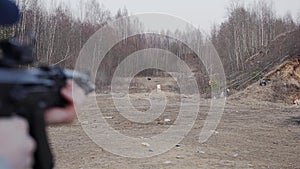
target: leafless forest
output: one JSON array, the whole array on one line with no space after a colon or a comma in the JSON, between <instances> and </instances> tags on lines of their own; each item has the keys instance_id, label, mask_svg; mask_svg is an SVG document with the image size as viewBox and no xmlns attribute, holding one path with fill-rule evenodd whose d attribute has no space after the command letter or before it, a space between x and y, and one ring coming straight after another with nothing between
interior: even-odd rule
<instances>
[{"instance_id":1,"label":"leafless forest","mask_svg":"<svg viewBox=\"0 0 300 169\"><path fill-rule=\"evenodd\" d=\"M65 5L53 6L51 12L44 10L42 6L43 1L39 0L19 0L18 3L21 9L22 19L20 23L11 28L0 28L0 39L15 36L23 36L30 32L34 32L37 38L35 51L39 63L73 68L77 57L83 45L91 35L104 25L105 23L121 17L128 16L127 9L121 9L114 15L96 0L91 0L78 7L80 17L75 17L70 10ZM261 51L274 39L281 34L295 29L299 29L299 22L294 21L291 15L288 13L284 16L277 16L275 11L271 2L267 1L261 1L246 7L240 4L233 2L227 6L228 12L226 21L218 25L214 25L208 38L203 36L200 31L170 32L191 40L202 41L210 40L214 45L220 56L230 85L233 83L238 75L248 71L247 60L253 55ZM131 53L140 49L151 47L159 48L168 50L175 54L187 62L195 62L191 58L193 55L188 48L181 47L180 42L171 40L167 37L146 36L137 36L125 40L126 43L117 44L99 69L105 73L105 78L101 78L99 85L107 85L116 65L125 57ZM143 25L135 21L128 21L128 27L126 31L137 30L143 31ZM202 62L196 62L195 72L205 75L206 73L204 68L200 66ZM205 78L198 78L198 83L204 88L207 86ZM256 71L263 69L263 67L257 66ZM129 32L123 32L125 36ZM148 74L154 71L148 70Z\"/></svg>"}]
</instances>

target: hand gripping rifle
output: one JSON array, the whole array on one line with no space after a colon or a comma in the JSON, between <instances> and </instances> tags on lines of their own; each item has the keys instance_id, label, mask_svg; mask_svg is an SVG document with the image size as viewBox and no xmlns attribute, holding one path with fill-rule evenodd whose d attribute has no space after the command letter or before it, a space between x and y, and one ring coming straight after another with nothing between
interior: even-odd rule
<instances>
[{"instance_id":1,"label":"hand gripping rifle","mask_svg":"<svg viewBox=\"0 0 300 169\"><path fill-rule=\"evenodd\" d=\"M57 67L44 67L32 69L28 69L20 68L20 65L25 65L33 63L33 45L28 41L32 41L28 38L24 45L14 39L4 40L0 41L0 117L6 117L14 115L18 115L23 117L29 122L30 134L33 137L37 144L37 148L34 154L35 162L33 168L36 169L52 169L54 166L54 162L49 145L46 130L44 115L45 110L54 107L63 107L69 103L61 96L61 89L65 86L68 79L73 79L85 92L87 94L94 90L94 85L91 83L90 78L87 74L80 73L72 70L64 69Z\"/></svg>"}]
</instances>

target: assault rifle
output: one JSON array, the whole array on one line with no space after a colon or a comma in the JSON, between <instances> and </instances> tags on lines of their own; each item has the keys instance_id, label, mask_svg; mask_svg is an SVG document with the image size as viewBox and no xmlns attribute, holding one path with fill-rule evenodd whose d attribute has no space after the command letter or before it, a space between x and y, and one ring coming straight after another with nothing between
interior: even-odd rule
<instances>
[{"instance_id":1,"label":"assault rifle","mask_svg":"<svg viewBox=\"0 0 300 169\"><path fill-rule=\"evenodd\" d=\"M21 66L34 63L33 40L31 37L21 41L16 39L8 39L0 41L0 117L6 117L16 115L24 117L29 122L30 135L33 137L37 144L37 148L34 154L35 162L33 166L34 169L52 169L54 166L54 160L49 146L44 117L44 112L48 109L54 107L63 107L69 103L61 96L61 89L65 86L68 79L73 79L85 92L87 94L94 90L94 86L87 74L77 72L72 70L55 67L44 66L44 67L28 69Z\"/></svg>"}]
</instances>

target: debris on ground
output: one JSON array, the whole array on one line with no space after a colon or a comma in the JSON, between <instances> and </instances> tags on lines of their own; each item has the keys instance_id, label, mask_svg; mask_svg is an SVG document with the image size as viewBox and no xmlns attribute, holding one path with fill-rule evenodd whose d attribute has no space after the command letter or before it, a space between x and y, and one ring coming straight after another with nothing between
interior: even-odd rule
<instances>
[{"instance_id":1,"label":"debris on ground","mask_svg":"<svg viewBox=\"0 0 300 169\"><path fill-rule=\"evenodd\" d=\"M238 153L234 153L233 156L234 157L238 157L240 155Z\"/></svg>"},{"instance_id":2,"label":"debris on ground","mask_svg":"<svg viewBox=\"0 0 300 169\"><path fill-rule=\"evenodd\" d=\"M168 160L163 162L165 163L163 164L171 164L172 162Z\"/></svg>"},{"instance_id":3,"label":"debris on ground","mask_svg":"<svg viewBox=\"0 0 300 169\"><path fill-rule=\"evenodd\" d=\"M141 143L143 146L150 147L150 144L146 142Z\"/></svg>"},{"instance_id":4,"label":"debris on ground","mask_svg":"<svg viewBox=\"0 0 300 169\"><path fill-rule=\"evenodd\" d=\"M181 156L176 156L176 159L183 159L183 157Z\"/></svg>"},{"instance_id":5,"label":"debris on ground","mask_svg":"<svg viewBox=\"0 0 300 169\"><path fill-rule=\"evenodd\" d=\"M205 154L205 152L201 150L197 150L196 152L200 154Z\"/></svg>"}]
</instances>

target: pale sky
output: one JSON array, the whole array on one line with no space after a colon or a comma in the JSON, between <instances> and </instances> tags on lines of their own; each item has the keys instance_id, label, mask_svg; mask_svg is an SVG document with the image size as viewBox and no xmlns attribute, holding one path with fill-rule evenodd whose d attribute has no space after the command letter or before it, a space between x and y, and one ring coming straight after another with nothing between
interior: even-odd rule
<instances>
[{"instance_id":1,"label":"pale sky","mask_svg":"<svg viewBox=\"0 0 300 169\"><path fill-rule=\"evenodd\" d=\"M149 12L159 12L173 15L181 18L193 24L194 26L199 27L205 31L209 31L214 23L219 24L226 19L227 8L233 0L96 0L105 6L105 8L110 10L114 15L119 8L127 7L129 14L135 14ZM289 11L292 15L294 19L299 19L296 17L300 16L300 0L273 0L274 8L279 16L283 16L285 14ZM79 7L79 0L49 0L52 1L62 1L70 6L74 11L78 5ZM235 0L243 3L246 5L254 2L259 0ZM270 0L266 0L267 2L272 1ZM88 0L83 0L83 2L86 1Z\"/></svg>"}]
</instances>

